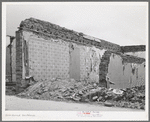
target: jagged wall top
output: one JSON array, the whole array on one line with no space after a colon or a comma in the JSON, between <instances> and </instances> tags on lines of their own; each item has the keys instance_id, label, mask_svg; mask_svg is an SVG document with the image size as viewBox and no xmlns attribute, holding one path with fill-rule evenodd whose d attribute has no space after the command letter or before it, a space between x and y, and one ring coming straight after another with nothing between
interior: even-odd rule
<instances>
[{"instance_id":1,"label":"jagged wall top","mask_svg":"<svg viewBox=\"0 0 150 122\"><path fill-rule=\"evenodd\" d=\"M122 53L123 52L134 52L145 51L146 50L146 46L144 45L134 45L132 46L121 46Z\"/></svg>"},{"instance_id":2,"label":"jagged wall top","mask_svg":"<svg viewBox=\"0 0 150 122\"><path fill-rule=\"evenodd\" d=\"M84 45L88 45L95 46L98 48L102 48L115 52L120 52L121 50L120 46L116 44L112 43L109 42L104 40L89 36L82 33L79 33L72 30L67 29L51 23L50 22L42 21L34 18L30 18L21 22L20 25L19 29L21 30L25 30L34 32L36 34L43 36L51 37L56 38L60 38L64 40L65 41L69 41L82 44Z\"/></svg>"}]
</instances>

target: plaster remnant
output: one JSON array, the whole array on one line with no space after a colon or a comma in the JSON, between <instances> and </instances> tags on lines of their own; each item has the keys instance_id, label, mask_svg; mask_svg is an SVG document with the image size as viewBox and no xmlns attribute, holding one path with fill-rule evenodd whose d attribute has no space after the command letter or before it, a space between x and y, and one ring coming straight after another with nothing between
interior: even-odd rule
<instances>
[{"instance_id":1,"label":"plaster remnant","mask_svg":"<svg viewBox=\"0 0 150 122\"><path fill-rule=\"evenodd\" d=\"M101 40L97 38L86 35L83 35L84 38L89 39L94 41L101 42Z\"/></svg>"},{"instance_id":2,"label":"plaster remnant","mask_svg":"<svg viewBox=\"0 0 150 122\"><path fill-rule=\"evenodd\" d=\"M136 57L145 58L146 57L145 52L146 51L143 51L139 52L128 52L124 54L131 55Z\"/></svg>"},{"instance_id":3,"label":"plaster remnant","mask_svg":"<svg viewBox=\"0 0 150 122\"><path fill-rule=\"evenodd\" d=\"M97 82L98 84L99 80L99 65L101 61L101 54L102 56L105 51L103 48L102 50L97 48L93 46L92 47L86 46L82 46L80 45L79 47L81 52L80 53L80 62L83 62L81 63L80 64L80 69L81 75L81 79L85 79L90 81L91 82Z\"/></svg>"},{"instance_id":4,"label":"plaster remnant","mask_svg":"<svg viewBox=\"0 0 150 122\"><path fill-rule=\"evenodd\" d=\"M123 65L122 62L122 56L120 55L113 57L113 54L110 59L110 61L108 69L108 73L107 75L109 76L110 80L111 81L115 83L115 85L111 85L112 88L126 88L134 86L139 86L145 84L144 78L145 80L145 75L144 62L142 63L138 62L140 63L131 63L129 62L134 62L134 60L137 59L137 60L140 58L136 58L135 57L133 61L132 59L134 58L131 58L127 59L130 61L126 62L123 62ZM116 53L115 55L117 55Z\"/></svg>"},{"instance_id":5,"label":"plaster remnant","mask_svg":"<svg viewBox=\"0 0 150 122\"><path fill-rule=\"evenodd\" d=\"M23 39L27 41L28 44L29 39L33 36L34 37L33 33L32 32L22 31Z\"/></svg>"}]
</instances>

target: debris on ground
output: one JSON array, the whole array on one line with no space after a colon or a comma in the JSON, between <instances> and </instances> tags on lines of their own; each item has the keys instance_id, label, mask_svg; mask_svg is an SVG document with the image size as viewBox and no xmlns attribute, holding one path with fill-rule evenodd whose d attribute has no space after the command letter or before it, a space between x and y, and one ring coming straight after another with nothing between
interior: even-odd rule
<instances>
[{"instance_id":1,"label":"debris on ground","mask_svg":"<svg viewBox=\"0 0 150 122\"><path fill-rule=\"evenodd\" d=\"M110 88L108 89L104 87L99 87L99 85L95 83L91 82L83 81L77 81L73 79L64 80L60 79L53 79L49 81L46 81L38 82L30 86L22 92L18 94L18 96L23 97L25 97L33 99L52 100L72 100L76 102L91 102L102 103L106 106L110 107L114 106L119 107L131 108L136 109L145 109L145 86L138 86L130 88L122 89L116 89Z\"/></svg>"},{"instance_id":2,"label":"debris on ground","mask_svg":"<svg viewBox=\"0 0 150 122\"><path fill-rule=\"evenodd\" d=\"M6 95L15 95L16 93L16 91L15 86L7 86L5 87L6 91L5 89L6 93Z\"/></svg>"},{"instance_id":3,"label":"debris on ground","mask_svg":"<svg viewBox=\"0 0 150 122\"><path fill-rule=\"evenodd\" d=\"M113 103L107 101L103 103L105 104L103 105L110 107L114 106L113 105Z\"/></svg>"}]
</instances>

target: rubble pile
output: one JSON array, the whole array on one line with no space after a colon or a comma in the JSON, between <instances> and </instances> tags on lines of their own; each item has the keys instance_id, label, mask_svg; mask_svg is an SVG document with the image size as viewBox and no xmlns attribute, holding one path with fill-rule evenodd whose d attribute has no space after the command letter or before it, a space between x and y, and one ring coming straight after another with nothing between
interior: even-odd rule
<instances>
[{"instance_id":1,"label":"rubble pile","mask_svg":"<svg viewBox=\"0 0 150 122\"><path fill-rule=\"evenodd\" d=\"M16 93L15 87L13 86L7 86L5 87L6 91L5 89L6 93L5 91L6 95L15 95Z\"/></svg>"},{"instance_id":2,"label":"rubble pile","mask_svg":"<svg viewBox=\"0 0 150 122\"><path fill-rule=\"evenodd\" d=\"M19 94L17 95L23 97L27 97L35 99L43 99L47 100L52 99L68 99L74 94L79 90L77 89L80 89L84 86L82 85L86 85L86 83L84 82L78 82L73 79L66 80L58 79L53 79L50 81L46 81L38 82L30 86L22 92Z\"/></svg>"},{"instance_id":3,"label":"rubble pile","mask_svg":"<svg viewBox=\"0 0 150 122\"><path fill-rule=\"evenodd\" d=\"M106 106L113 106L130 108L139 109L145 109L145 86L137 86L132 88L120 89L111 89L113 88L106 89L108 88L98 86L98 84L90 82L84 81L75 81L74 79L64 80L58 79L54 79L50 81L48 81L38 82L31 86L30 86L25 90L19 94L17 96L30 98L34 99L53 100L72 100L76 102L92 102L105 105Z\"/></svg>"}]
</instances>

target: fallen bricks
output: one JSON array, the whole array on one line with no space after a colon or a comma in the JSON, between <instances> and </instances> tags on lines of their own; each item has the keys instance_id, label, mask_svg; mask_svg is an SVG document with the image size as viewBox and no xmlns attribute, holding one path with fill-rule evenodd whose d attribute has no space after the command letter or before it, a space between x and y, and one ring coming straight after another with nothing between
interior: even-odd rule
<instances>
[{"instance_id":1,"label":"fallen bricks","mask_svg":"<svg viewBox=\"0 0 150 122\"><path fill-rule=\"evenodd\" d=\"M5 91L7 92L5 92L7 96L8 95L15 95L16 93L15 86L6 86L5 90L6 89Z\"/></svg>"},{"instance_id":2,"label":"fallen bricks","mask_svg":"<svg viewBox=\"0 0 150 122\"><path fill-rule=\"evenodd\" d=\"M94 83L88 83L85 81L76 81L72 79L64 80L59 79L55 79L55 80L48 81L38 82L33 85L30 86L23 92L19 94L18 95L18 96L23 97L27 97L33 99L53 100L72 100L76 102L93 102L102 103L106 106L112 107L110 106L123 107L137 109L145 109L145 86L138 86L130 88L122 89L111 89L113 88L108 89L104 87L99 87L98 84Z\"/></svg>"}]
</instances>

